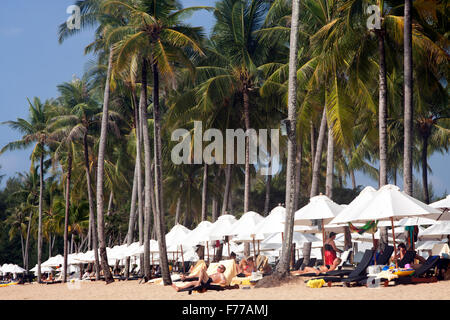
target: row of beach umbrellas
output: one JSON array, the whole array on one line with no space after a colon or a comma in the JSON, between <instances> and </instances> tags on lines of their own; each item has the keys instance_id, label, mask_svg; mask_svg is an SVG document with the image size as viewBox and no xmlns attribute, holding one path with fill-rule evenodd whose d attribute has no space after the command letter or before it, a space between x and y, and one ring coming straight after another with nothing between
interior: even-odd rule
<instances>
[{"instance_id":1,"label":"row of beach umbrellas","mask_svg":"<svg viewBox=\"0 0 450 320\"><path fill-rule=\"evenodd\" d=\"M386 185L377 190L371 187L367 187L348 205L339 205L324 195L312 197L307 205L296 211L294 221L294 236L293 240L297 248L301 248L305 242L311 242L313 248L322 247L325 237L325 231L340 233L350 223L356 226L362 226L368 221L378 221L378 226L388 226L392 228L392 241L396 250L395 239L402 235L405 226L422 225L432 225L428 228L419 230L419 239L439 240L450 233L450 196L433 204L427 205L401 191L396 185ZM243 253L244 249L243 243L249 242L253 251L276 252L280 250L283 241L286 217L286 209L280 205L272 210L268 216L264 217L253 211L247 212L238 219L232 215L226 214L221 216L213 223L206 221L201 222L192 230L178 224L174 226L166 236L167 253L178 261L196 260L195 248L198 244L205 246L207 256L214 254L214 242L226 240L224 252L229 252ZM122 262L130 256L138 265L138 258L144 251L144 247L138 241L128 246L126 244L107 249L108 263L113 266L118 260ZM68 256L68 265L74 265L85 263L91 263L95 260L93 250L82 253L76 253ZM41 267L57 267L63 264L63 257L58 255L44 262ZM157 241L150 240L150 251L154 262L158 263L159 246ZM370 241L370 236L363 234L352 233L352 241ZM380 236L374 233L372 240ZM317 226L320 224L322 235Z\"/></svg>"}]
</instances>

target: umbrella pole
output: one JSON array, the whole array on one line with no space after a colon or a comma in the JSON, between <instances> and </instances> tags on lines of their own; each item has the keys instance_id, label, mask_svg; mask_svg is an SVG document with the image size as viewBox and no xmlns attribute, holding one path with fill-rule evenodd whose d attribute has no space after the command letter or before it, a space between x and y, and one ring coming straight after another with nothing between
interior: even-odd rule
<instances>
[{"instance_id":1,"label":"umbrella pole","mask_svg":"<svg viewBox=\"0 0 450 320\"><path fill-rule=\"evenodd\" d=\"M321 219L322 225L322 235L323 241L322 260L324 266L325 264L325 246L324 248L325 240L325 234L324 223L324 219Z\"/></svg>"},{"instance_id":2,"label":"umbrella pole","mask_svg":"<svg viewBox=\"0 0 450 320\"><path fill-rule=\"evenodd\" d=\"M183 275L185 272L185 268L184 257L182 245L180 245L180 246L182 261Z\"/></svg>"},{"instance_id":3,"label":"umbrella pole","mask_svg":"<svg viewBox=\"0 0 450 320\"><path fill-rule=\"evenodd\" d=\"M254 266L256 263L256 251L255 244L255 240L253 237L252 243L253 241L253 245L254 257Z\"/></svg>"},{"instance_id":4,"label":"umbrella pole","mask_svg":"<svg viewBox=\"0 0 450 320\"><path fill-rule=\"evenodd\" d=\"M231 257L230 254L230 247L229 238L227 237L228 251L228 257L230 258Z\"/></svg>"},{"instance_id":5,"label":"umbrella pole","mask_svg":"<svg viewBox=\"0 0 450 320\"><path fill-rule=\"evenodd\" d=\"M393 238L394 252L395 256L397 256L397 251L395 235L394 224L393 218L391 216L391 222ZM396 268L398 268L398 261L396 258L395 262L396 264Z\"/></svg>"},{"instance_id":6,"label":"umbrella pole","mask_svg":"<svg viewBox=\"0 0 450 320\"><path fill-rule=\"evenodd\" d=\"M210 260L209 254L209 250L208 243L210 241L206 241L207 256L208 260L207 258L208 262L208 265Z\"/></svg>"},{"instance_id":7,"label":"umbrella pole","mask_svg":"<svg viewBox=\"0 0 450 320\"><path fill-rule=\"evenodd\" d=\"M374 254L374 265L377 265L376 258L376 251L377 251L375 247L375 240L374 233L372 233L372 237L374 249L375 249Z\"/></svg>"},{"instance_id":8,"label":"umbrella pole","mask_svg":"<svg viewBox=\"0 0 450 320\"><path fill-rule=\"evenodd\" d=\"M258 242L258 254L260 254L260 241L262 240L258 240L257 244Z\"/></svg>"}]
</instances>

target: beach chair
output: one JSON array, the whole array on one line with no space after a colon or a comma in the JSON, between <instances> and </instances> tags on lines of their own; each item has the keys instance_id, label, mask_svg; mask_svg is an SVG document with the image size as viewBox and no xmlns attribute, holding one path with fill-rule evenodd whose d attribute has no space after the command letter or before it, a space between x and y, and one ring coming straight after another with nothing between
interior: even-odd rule
<instances>
[{"instance_id":1,"label":"beach chair","mask_svg":"<svg viewBox=\"0 0 450 320\"><path fill-rule=\"evenodd\" d=\"M340 258L341 260L340 264L338 265L336 270L330 271L326 273L324 273L318 274L321 276L325 276L330 275L328 276L336 275L340 275L341 273L342 268L344 265L348 260L350 256L352 249L350 249L343 252ZM296 275L296 276L309 277L314 277L319 276L315 273L305 273L300 275ZM346 269L345 274L349 274L352 270L347 270Z\"/></svg>"},{"instance_id":2,"label":"beach chair","mask_svg":"<svg viewBox=\"0 0 450 320\"><path fill-rule=\"evenodd\" d=\"M300 258L299 261L298 259L294 265L293 270L295 271L299 270L303 263L304 259L305 258Z\"/></svg>"},{"instance_id":3,"label":"beach chair","mask_svg":"<svg viewBox=\"0 0 450 320\"><path fill-rule=\"evenodd\" d=\"M385 250L377 257L375 262L376 262L377 265L385 265L389 264L389 261L391 257L394 250L394 247L392 246L387 246ZM371 261L371 265L375 264L374 263L373 258Z\"/></svg>"},{"instance_id":4,"label":"beach chair","mask_svg":"<svg viewBox=\"0 0 450 320\"><path fill-rule=\"evenodd\" d=\"M223 285L211 283L209 284L202 284L199 286L188 288L182 289L177 292L188 292L189 296L194 291L201 293L211 290L220 291L230 289L236 289L240 287L237 285L231 285L232 280L237 274L237 269L236 264L234 258L229 260L223 260L216 263L211 263L207 270L207 274L210 275L216 273L219 265L222 264L224 265L226 269L224 273L227 282Z\"/></svg>"},{"instance_id":5,"label":"beach chair","mask_svg":"<svg viewBox=\"0 0 450 320\"><path fill-rule=\"evenodd\" d=\"M354 270L336 270L335 276L327 276L314 279L313 280L323 279L328 285L330 288L332 283L341 282L347 285L353 282L358 282L363 281L367 279L367 275L366 270L369 265L373 255L374 251L369 249L365 251L360 263L358 264ZM330 274L334 271L327 273Z\"/></svg>"},{"instance_id":6,"label":"beach chair","mask_svg":"<svg viewBox=\"0 0 450 320\"><path fill-rule=\"evenodd\" d=\"M437 282L437 278L435 275L435 268L440 260L440 256L430 256L422 266L418 269L410 276L401 276L394 280L396 284L405 284L426 283Z\"/></svg>"}]
</instances>

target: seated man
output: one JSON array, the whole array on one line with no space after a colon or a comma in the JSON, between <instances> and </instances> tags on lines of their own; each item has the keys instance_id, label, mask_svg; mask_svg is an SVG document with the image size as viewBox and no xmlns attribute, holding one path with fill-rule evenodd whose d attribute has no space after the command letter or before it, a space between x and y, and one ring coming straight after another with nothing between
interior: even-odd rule
<instances>
[{"instance_id":1,"label":"seated man","mask_svg":"<svg viewBox=\"0 0 450 320\"><path fill-rule=\"evenodd\" d=\"M321 274L319 273L324 273L335 270L339 264L340 264L341 260L340 258L335 258L332 264L333 265L327 265L312 267L305 267L304 270L292 271L291 274L294 275L300 275L310 273L314 273L317 275Z\"/></svg>"},{"instance_id":2,"label":"seated man","mask_svg":"<svg viewBox=\"0 0 450 320\"><path fill-rule=\"evenodd\" d=\"M184 285L179 287L172 283L172 287L177 291L188 288L192 287L196 287L202 285L207 285L213 283L222 285L226 284L226 279L224 273L226 269L224 265L219 265L216 273L209 276L207 273L205 268L200 269L198 273L189 277L181 276L182 281L190 280L194 280L189 282Z\"/></svg>"}]
</instances>

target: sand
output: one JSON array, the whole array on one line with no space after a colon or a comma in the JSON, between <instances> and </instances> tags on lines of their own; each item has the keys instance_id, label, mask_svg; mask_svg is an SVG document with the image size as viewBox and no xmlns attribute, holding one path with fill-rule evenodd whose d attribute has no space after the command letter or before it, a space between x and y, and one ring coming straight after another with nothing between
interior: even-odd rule
<instances>
[{"instance_id":1,"label":"sand","mask_svg":"<svg viewBox=\"0 0 450 320\"><path fill-rule=\"evenodd\" d=\"M177 293L172 287L153 284L140 284L136 281L121 281L107 285L103 282L81 282L73 284L57 284L47 285L31 284L0 287L0 300L176 300L292 300L351 300L355 299L368 300L450 300L450 281L441 281L436 283L392 286L373 289L364 287L342 287L338 286L317 288L313 289L306 286L302 280L273 288L265 288L237 289L222 291L209 291L201 294L194 292L191 296L186 292Z\"/></svg>"}]
</instances>

